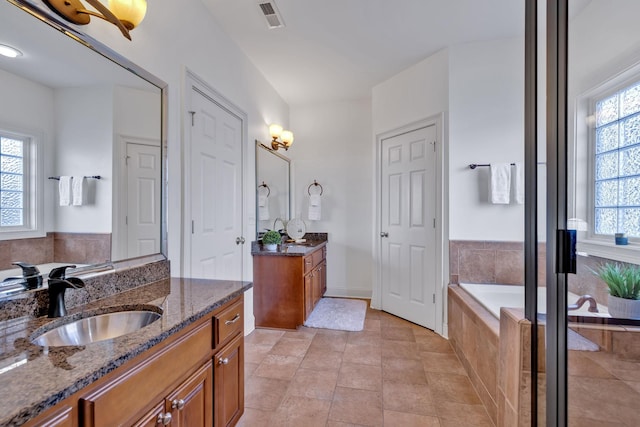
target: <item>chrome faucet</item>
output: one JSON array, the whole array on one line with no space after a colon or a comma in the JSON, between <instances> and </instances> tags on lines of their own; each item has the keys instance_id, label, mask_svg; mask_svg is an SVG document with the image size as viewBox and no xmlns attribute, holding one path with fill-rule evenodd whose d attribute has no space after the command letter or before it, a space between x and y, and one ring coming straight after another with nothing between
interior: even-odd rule
<instances>
[{"instance_id":1,"label":"chrome faucet","mask_svg":"<svg viewBox=\"0 0 640 427\"><path fill-rule=\"evenodd\" d=\"M576 310L580 308L587 302L589 303L588 311L593 313L597 313L599 312L595 298L589 295L582 295L574 304L568 305L567 310L571 311L572 310Z\"/></svg>"},{"instance_id":2,"label":"chrome faucet","mask_svg":"<svg viewBox=\"0 0 640 427\"><path fill-rule=\"evenodd\" d=\"M66 277L66 268L75 268L75 265L68 265L52 269L49 274L48 285L49 302L48 315L49 318L61 317L67 314L64 297L66 289L72 288L77 289L85 287L85 283L79 278L75 277Z\"/></svg>"}]
</instances>

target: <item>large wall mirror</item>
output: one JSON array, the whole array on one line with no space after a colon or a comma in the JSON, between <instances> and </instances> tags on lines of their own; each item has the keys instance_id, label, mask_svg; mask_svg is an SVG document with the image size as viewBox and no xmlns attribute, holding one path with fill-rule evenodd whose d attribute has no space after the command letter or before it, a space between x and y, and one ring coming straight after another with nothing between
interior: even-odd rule
<instances>
[{"instance_id":1,"label":"large wall mirror","mask_svg":"<svg viewBox=\"0 0 640 427\"><path fill-rule=\"evenodd\" d=\"M256 232L258 237L267 230L284 228L284 224L291 218L290 210L292 205L291 198L291 163L289 158L269 148L256 140Z\"/></svg>"},{"instance_id":2,"label":"large wall mirror","mask_svg":"<svg viewBox=\"0 0 640 427\"><path fill-rule=\"evenodd\" d=\"M0 269L5 277L15 274L11 262L20 261L45 267L62 263L82 266L111 265L117 261L166 253L166 233L163 194L166 159L165 136L166 84L94 40L70 28L44 6L21 0L1 0L0 5L0 44L13 46L22 53L16 58L0 57L0 123L2 166L0 249ZM66 184L69 178L83 184L75 192L59 184Z\"/></svg>"}]
</instances>

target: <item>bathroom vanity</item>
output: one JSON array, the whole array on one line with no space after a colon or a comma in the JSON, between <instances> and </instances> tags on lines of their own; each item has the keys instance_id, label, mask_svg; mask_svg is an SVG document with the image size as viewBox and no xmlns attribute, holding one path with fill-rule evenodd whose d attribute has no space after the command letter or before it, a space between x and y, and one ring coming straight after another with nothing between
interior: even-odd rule
<instances>
[{"instance_id":1,"label":"bathroom vanity","mask_svg":"<svg viewBox=\"0 0 640 427\"><path fill-rule=\"evenodd\" d=\"M24 316L3 322L1 332L5 338L0 353L0 360L5 368L0 373L0 397L4 400L0 426L113 426L117 425L234 426L244 411L244 376L243 333L244 322L243 293L252 286L247 282L196 279L168 278L115 293L111 296L70 310L68 317L81 317L106 310L139 310L153 306L162 311L160 319L137 331L112 339L74 346L42 347L32 343L34 335L53 324L68 321L65 317L53 320L45 317ZM16 362L8 366L7 361Z\"/></svg>"},{"instance_id":2,"label":"bathroom vanity","mask_svg":"<svg viewBox=\"0 0 640 427\"><path fill-rule=\"evenodd\" d=\"M254 289L254 314L256 321L256 327L291 329L295 329L303 324L326 291L326 252L327 246L326 233L317 233L316 239L309 239L304 244L288 243L280 245L277 251L267 251L257 242L252 243Z\"/></svg>"}]
</instances>

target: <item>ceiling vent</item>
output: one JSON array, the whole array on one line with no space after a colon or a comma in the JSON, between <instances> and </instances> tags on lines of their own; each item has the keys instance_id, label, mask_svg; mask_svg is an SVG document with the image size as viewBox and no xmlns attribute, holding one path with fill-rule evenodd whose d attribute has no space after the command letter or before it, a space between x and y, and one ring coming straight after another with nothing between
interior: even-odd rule
<instances>
[{"instance_id":1,"label":"ceiling vent","mask_svg":"<svg viewBox=\"0 0 640 427\"><path fill-rule=\"evenodd\" d=\"M281 28L285 26L276 5L274 1L263 2L265 1L259 1L259 6L261 10L267 21L268 28L271 29Z\"/></svg>"}]
</instances>

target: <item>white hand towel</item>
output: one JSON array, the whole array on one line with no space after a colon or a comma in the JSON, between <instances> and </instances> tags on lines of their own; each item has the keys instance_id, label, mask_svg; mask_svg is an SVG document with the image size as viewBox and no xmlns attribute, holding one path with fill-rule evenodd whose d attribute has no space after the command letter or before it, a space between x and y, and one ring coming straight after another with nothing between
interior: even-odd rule
<instances>
[{"instance_id":1,"label":"white hand towel","mask_svg":"<svg viewBox=\"0 0 640 427\"><path fill-rule=\"evenodd\" d=\"M60 176L59 183L58 188L59 186L59 206L69 206L71 202L71 186L72 176Z\"/></svg>"},{"instance_id":2,"label":"white hand towel","mask_svg":"<svg viewBox=\"0 0 640 427\"><path fill-rule=\"evenodd\" d=\"M511 171L511 167L510 163L494 163L490 165L491 180L490 178L490 201L494 204L510 204L510 191Z\"/></svg>"},{"instance_id":3,"label":"white hand towel","mask_svg":"<svg viewBox=\"0 0 640 427\"><path fill-rule=\"evenodd\" d=\"M269 210L269 204L268 197L265 195L259 195L258 198L258 219L261 221L268 220L270 219Z\"/></svg>"},{"instance_id":4,"label":"white hand towel","mask_svg":"<svg viewBox=\"0 0 640 427\"><path fill-rule=\"evenodd\" d=\"M308 219L310 220L317 221L321 220L321 196L318 194L314 194L309 197Z\"/></svg>"},{"instance_id":5,"label":"white hand towel","mask_svg":"<svg viewBox=\"0 0 640 427\"><path fill-rule=\"evenodd\" d=\"M515 182L516 190L515 188L516 193L515 198L516 196L516 203L520 204L524 204L525 195L525 191L524 186L525 188L524 166L522 162L515 162Z\"/></svg>"},{"instance_id":6,"label":"white hand towel","mask_svg":"<svg viewBox=\"0 0 640 427\"><path fill-rule=\"evenodd\" d=\"M84 186L85 176L72 176L72 192L73 206L82 206L84 202Z\"/></svg>"}]
</instances>

